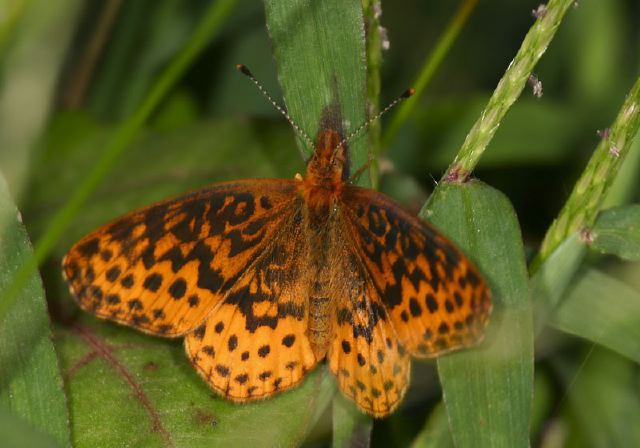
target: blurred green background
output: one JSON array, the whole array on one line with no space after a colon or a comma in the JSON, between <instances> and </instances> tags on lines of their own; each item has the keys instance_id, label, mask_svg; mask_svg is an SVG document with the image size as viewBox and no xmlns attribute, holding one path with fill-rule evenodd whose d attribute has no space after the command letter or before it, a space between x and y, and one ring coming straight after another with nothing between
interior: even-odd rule
<instances>
[{"instance_id":1,"label":"blurred green background","mask_svg":"<svg viewBox=\"0 0 640 448\"><path fill-rule=\"evenodd\" d=\"M135 112L160 73L182 48L210 2L202 0L102 0L0 0L0 167L32 240L38 239L104 150L116 127ZM79 314L62 285L58 267L61 255L80 235L133 208L214 181L252 177L290 177L305 168L290 126L234 67L237 62L246 64L276 99L282 97L261 1L238 0L219 32L158 107L140 133L91 196L43 266L42 275L61 355L63 376L71 364L65 323ZM569 194L599 140L597 130L609 126L640 70L640 2L636 0L583 0L568 14L550 47L535 70L545 94L537 99L528 87L509 112L473 175L505 193L514 205L528 252L532 254ZM534 21L531 12L540 1L483 0L477 5L413 113L380 157L380 188L417 212L451 161ZM640 443L640 378L638 365L618 354L588 342L550 332L538 340L532 444L546 446L629 446L632 441ZM386 105L410 85L458 6L458 1L383 1L381 19L389 46L382 53L380 106ZM441 396L434 368L429 363L414 363L412 386L399 412L373 425L373 446L406 445L413 441ZM636 142L609 198L611 204L639 202L640 145ZM592 255L592 264L640 289L640 265ZM321 446L331 440L330 416L325 415L314 428L306 443ZM180 343L154 341L136 334L138 343L171 347L175 364L180 364ZM88 442L77 435L98 421L73 425L80 410L72 411L73 442L80 446ZM87 324L110 336L124 330L82 316ZM393 112L381 120L383 132Z\"/></svg>"}]
</instances>

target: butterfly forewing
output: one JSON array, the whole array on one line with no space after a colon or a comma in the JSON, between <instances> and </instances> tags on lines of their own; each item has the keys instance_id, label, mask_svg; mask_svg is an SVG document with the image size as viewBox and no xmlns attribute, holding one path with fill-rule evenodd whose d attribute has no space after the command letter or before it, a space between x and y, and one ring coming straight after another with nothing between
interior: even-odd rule
<instances>
[{"instance_id":1,"label":"butterfly forewing","mask_svg":"<svg viewBox=\"0 0 640 448\"><path fill-rule=\"evenodd\" d=\"M167 336L177 336L187 333L204 321L251 262L262 253L286 216L285 212L296 197L293 182L284 180L249 180L219 184L130 213L91 233L74 245L63 260L63 269L71 290L82 308L102 317L135 327L147 332Z\"/></svg>"},{"instance_id":2,"label":"butterfly forewing","mask_svg":"<svg viewBox=\"0 0 640 448\"><path fill-rule=\"evenodd\" d=\"M343 189L341 212L368 275L382 301L401 344L414 356L429 357L459 348L473 345L481 340L491 307L489 290L473 265L459 250L427 223L411 215L390 199L375 191L350 186Z\"/></svg>"},{"instance_id":3,"label":"butterfly forewing","mask_svg":"<svg viewBox=\"0 0 640 448\"><path fill-rule=\"evenodd\" d=\"M311 280L311 272L308 265L309 255L303 228L300 223L303 218L301 199L283 212L285 216L277 234L273 236L268 246L252 264L247 266L244 273L229 291L222 304L209 316L204 324L185 338L186 349L191 361L202 376L216 391L236 401L263 398L296 385L317 362L306 334L307 326L307 306L308 286Z\"/></svg>"}]
</instances>

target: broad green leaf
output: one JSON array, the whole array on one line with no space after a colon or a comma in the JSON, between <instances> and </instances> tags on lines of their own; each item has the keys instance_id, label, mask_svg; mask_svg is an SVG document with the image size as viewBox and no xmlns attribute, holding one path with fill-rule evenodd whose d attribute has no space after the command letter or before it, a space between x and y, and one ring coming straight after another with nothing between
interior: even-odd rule
<instances>
[{"instance_id":1,"label":"broad green leaf","mask_svg":"<svg viewBox=\"0 0 640 448\"><path fill-rule=\"evenodd\" d=\"M309 2L302 0L265 0L267 26L272 42L280 82L289 114L313 141L322 124L323 117L330 121L324 124L342 130L345 136L365 122L366 88L365 35L361 3L332 0ZM367 162L367 138L357 138L350 143L351 168L355 171ZM303 155L309 158L313 149L304 143Z\"/></svg>"},{"instance_id":2,"label":"broad green leaf","mask_svg":"<svg viewBox=\"0 0 640 448\"><path fill-rule=\"evenodd\" d=\"M333 412L332 416L333 424L333 447L350 447L357 446L366 447L370 446L373 422L371 418L361 412L353 403L340 394L335 397L333 401Z\"/></svg>"},{"instance_id":3,"label":"broad green leaf","mask_svg":"<svg viewBox=\"0 0 640 448\"><path fill-rule=\"evenodd\" d=\"M411 448L446 448L453 447L453 441L450 432L448 418L446 409L443 403L439 403L429 416L427 421L424 427L412 443Z\"/></svg>"},{"instance_id":4,"label":"broad green leaf","mask_svg":"<svg viewBox=\"0 0 640 448\"><path fill-rule=\"evenodd\" d=\"M309 374L300 387L267 400L239 405L230 402L214 394L189 364L181 342L151 337L89 317L84 317L68 326L58 328L59 349L67 383L73 427L73 443L75 447L166 446L190 447L275 446L298 446L332 399L335 389L335 383L329 371L322 365Z\"/></svg>"},{"instance_id":5,"label":"broad green leaf","mask_svg":"<svg viewBox=\"0 0 640 448\"><path fill-rule=\"evenodd\" d=\"M556 357L552 363L566 389L566 394L563 398L563 414L566 427L562 447L573 448L596 447L633 447L640 446L640 400L637 390L637 365L628 360L609 351L596 347L585 350L581 358Z\"/></svg>"},{"instance_id":6,"label":"broad green leaf","mask_svg":"<svg viewBox=\"0 0 640 448\"><path fill-rule=\"evenodd\" d=\"M52 448L60 446L52 437L37 430L23 419L15 415L0 407L0 438L4 447L18 447L41 448Z\"/></svg>"},{"instance_id":7,"label":"broad green leaf","mask_svg":"<svg viewBox=\"0 0 640 448\"><path fill-rule=\"evenodd\" d=\"M533 324L527 284L527 274L519 226L513 210L507 198L496 190L478 181L472 181L464 184L440 184L430 199L423 214L464 250L484 275L492 291L493 311L485 341L477 348L457 352L438 358L438 367L453 438L457 447L509 447L528 446L533 387Z\"/></svg>"},{"instance_id":8,"label":"broad green leaf","mask_svg":"<svg viewBox=\"0 0 640 448\"><path fill-rule=\"evenodd\" d=\"M9 309L5 317L0 324L0 405L13 414L20 417L40 432L48 435L61 446L69 446L70 441L68 416L57 359L51 337L51 332L44 294L39 276L34 273ZM0 301L5 299L3 293L24 259L32 254L30 242L21 221L21 216L10 198L4 178L0 176ZM3 422L2 431L8 427Z\"/></svg>"},{"instance_id":9,"label":"broad green leaf","mask_svg":"<svg viewBox=\"0 0 640 448\"><path fill-rule=\"evenodd\" d=\"M557 307L551 321L552 326L562 331L576 335L609 348L640 363L640 291L634 289L622 282L608 275L594 269L589 269L581 274L575 283L568 291L565 299Z\"/></svg>"},{"instance_id":10,"label":"broad green leaf","mask_svg":"<svg viewBox=\"0 0 640 448\"><path fill-rule=\"evenodd\" d=\"M600 213L592 230L593 241L591 243L590 247L600 252L615 255L623 259L631 261L640 261L640 205L623 206L606 210Z\"/></svg>"}]
</instances>

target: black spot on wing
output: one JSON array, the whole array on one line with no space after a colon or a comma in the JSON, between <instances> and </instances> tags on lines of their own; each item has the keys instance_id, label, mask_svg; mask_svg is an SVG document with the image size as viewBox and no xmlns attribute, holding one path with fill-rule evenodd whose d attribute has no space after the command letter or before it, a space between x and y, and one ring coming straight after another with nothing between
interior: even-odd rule
<instances>
[{"instance_id":1,"label":"black spot on wing","mask_svg":"<svg viewBox=\"0 0 640 448\"><path fill-rule=\"evenodd\" d=\"M77 248L81 255L86 258L89 258L95 255L99 252L99 238L93 238L77 246Z\"/></svg>"},{"instance_id":2,"label":"black spot on wing","mask_svg":"<svg viewBox=\"0 0 640 448\"><path fill-rule=\"evenodd\" d=\"M177 239L183 242L191 242L199 239L202 234L202 227L205 222L204 217L206 209L206 203L203 201L187 201L182 204L179 209L182 218L169 229Z\"/></svg>"},{"instance_id":3,"label":"black spot on wing","mask_svg":"<svg viewBox=\"0 0 640 448\"><path fill-rule=\"evenodd\" d=\"M384 236L386 231L386 227L385 218L382 213L378 206L371 204L368 208L367 212L368 226L368 230L375 235L380 236Z\"/></svg>"},{"instance_id":4,"label":"black spot on wing","mask_svg":"<svg viewBox=\"0 0 640 448\"><path fill-rule=\"evenodd\" d=\"M358 337L363 337L370 344L373 340L373 330L379 321L386 321L386 313L383 305L372 301L369 306L364 307L361 312L355 313L345 307L338 310L337 319L340 325L347 323L352 328L354 340Z\"/></svg>"},{"instance_id":5,"label":"black spot on wing","mask_svg":"<svg viewBox=\"0 0 640 448\"><path fill-rule=\"evenodd\" d=\"M267 210L272 208L272 204L268 197L264 196L261 196L260 199L260 204L263 209Z\"/></svg>"},{"instance_id":6,"label":"black spot on wing","mask_svg":"<svg viewBox=\"0 0 640 448\"><path fill-rule=\"evenodd\" d=\"M182 298L186 292L187 286L186 280L182 278L178 278L169 286L168 291L173 299L178 300Z\"/></svg>"},{"instance_id":7,"label":"black spot on wing","mask_svg":"<svg viewBox=\"0 0 640 448\"><path fill-rule=\"evenodd\" d=\"M152 292L157 292L161 286L163 281L163 275L156 273L152 273L145 278L143 285L144 288Z\"/></svg>"},{"instance_id":8,"label":"black spot on wing","mask_svg":"<svg viewBox=\"0 0 640 448\"><path fill-rule=\"evenodd\" d=\"M107 280L111 282L115 282L118 278L120 275L121 271L119 266L114 266L107 270L106 275Z\"/></svg>"},{"instance_id":9,"label":"black spot on wing","mask_svg":"<svg viewBox=\"0 0 640 448\"><path fill-rule=\"evenodd\" d=\"M218 218L231 224L236 225L246 221L253 215L255 211L254 196L249 193L240 193L230 196L232 199L218 214Z\"/></svg>"}]
</instances>

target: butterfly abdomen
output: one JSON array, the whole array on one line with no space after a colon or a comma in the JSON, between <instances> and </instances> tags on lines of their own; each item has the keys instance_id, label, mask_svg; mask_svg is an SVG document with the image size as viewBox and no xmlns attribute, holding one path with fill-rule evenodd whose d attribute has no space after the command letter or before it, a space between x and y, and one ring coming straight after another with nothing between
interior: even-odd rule
<instances>
[{"instance_id":1,"label":"butterfly abdomen","mask_svg":"<svg viewBox=\"0 0 640 448\"><path fill-rule=\"evenodd\" d=\"M328 260L328 251L331 241L327 231L329 215L327 211L320 212L310 207L307 211L307 233L309 240L309 257L311 278L308 287L308 293L307 336L316 359L322 359L326 354L329 346L333 328L332 327L332 296L330 292L330 272Z\"/></svg>"},{"instance_id":2,"label":"butterfly abdomen","mask_svg":"<svg viewBox=\"0 0 640 448\"><path fill-rule=\"evenodd\" d=\"M308 327L307 335L316 359L322 359L326 354L329 344L332 329L331 326L331 300L329 296L315 295L309 296Z\"/></svg>"}]
</instances>

